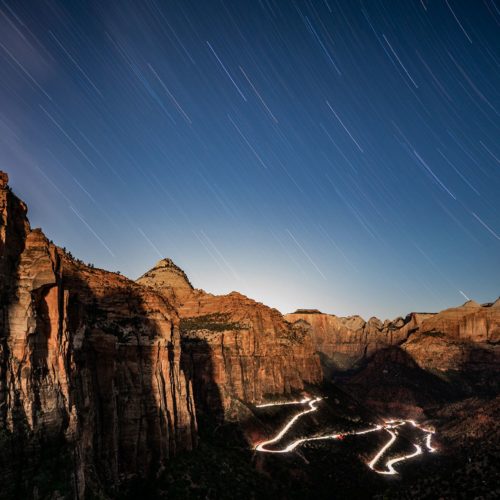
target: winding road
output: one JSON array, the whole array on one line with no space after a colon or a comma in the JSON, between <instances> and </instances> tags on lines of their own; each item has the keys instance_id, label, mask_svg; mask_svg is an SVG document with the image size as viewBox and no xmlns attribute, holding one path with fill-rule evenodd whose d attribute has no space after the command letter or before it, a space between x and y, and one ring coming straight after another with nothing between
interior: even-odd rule
<instances>
[{"instance_id":1,"label":"winding road","mask_svg":"<svg viewBox=\"0 0 500 500\"><path fill-rule=\"evenodd\" d=\"M380 448L371 460L367 463L368 467L378 474L389 475L393 475L398 474L394 467L395 464L415 457L424 453L424 448L426 452L432 453L437 450L432 445L432 437L435 431L423 427L414 420L395 419L387 420L383 423L367 429L359 431L321 435L313 437L297 439L290 444L283 448L268 448L281 440L301 417L318 410L318 403L325 398L319 397L306 397L301 400L269 403L257 405L257 408L262 408L274 406L293 405L307 405L306 409L292 416L273 438L255 445L255 450L259 452L272 453L290 453L303 443L307 442L323 440L337 440L349 435L362 435L375 432L387 432L391 438ZM413 443L415 450L413 453L398 456L389 460L385 461L384 468L379 468L378 465L381 462L382 458L395 443L398 437L398 428L406 425L410 425L425 433L424 443L424 447L417 443Z\"/></svg>"}]
</instances>

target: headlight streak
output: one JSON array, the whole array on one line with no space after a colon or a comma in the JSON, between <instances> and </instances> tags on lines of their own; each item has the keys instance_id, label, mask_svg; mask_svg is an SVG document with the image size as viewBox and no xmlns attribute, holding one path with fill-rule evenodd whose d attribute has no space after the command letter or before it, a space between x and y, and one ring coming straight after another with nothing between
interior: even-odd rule
<instances>
[{"instance_id":1,"label":"headlight streak","mask_svg":"<svg viewBox=\"0 0 500 500\"><path fill-rule=\"evenodd\" d=\"M309 413L313 412L317 410L315 404L323 398L318 397L313 399L307 398L303 401L309 405L309 409L294 415L275 437L270 440L264 442L259 444L255 449L258 451L280 453L285 453L291 451L302 442L305 440L299 440L293 443L286 448L282 450L267 450L265 446L276 442L280 440L286 433L295 422L302 416ZM280 405L280 403L274 403L269 406L275 406Z\"/></svg>"},{"instance_id":2,"label":"headlight streak","mask_svg":"<svg viewBox=\"0 0 500 500\"><path fill-rule=\"evenodd\" d=\"M402 461L412 458L418 455L422 454L422 449L420 445L414 444L416 450L414 453L397 457L393 459L387 461L385 465L388 469L383 471L374 469L373 467L369 467L376 472L380 474L389 475L395 475L399 473L393 468L393 464Z\"/></svg>"},{"instance_id":3,"label":"headlight streak","mask_svg":"<svg viewBox=\"0 0 500 500\"><path fill-rule=\"evenodd\" d=\"M286 447L281 449L269 449L268 446L278 442L303 415L317 411L317 403L325 398L319 397L312 398L306 397L301 400L269 403L257 405L258 409L266 407L299 404L307 404L309 408L294 415L272 439L259 443L255 448L256 451L268 453L290 453L303 443L312 441L327 440L336 440L348 435L362 435L383 430L390 434L390 438L377 452L370 462L367 464L370 469L379 474L386 475L395 475L399 473L394 469L394 464L410 459L424 453L421 445L413 443L415 450L412 454L401 455L386 461L384 470L375 467L382 457L392 446L397 439L398 433L396 429L408 423L425 433L425 446L428 452L432 453L436 451L431 442L434 431L423 427L414 420L392 419L376 426L365 430L331 434L306 438L297 439Z\"/></svg>"},{"instance_id":4,"label":"headlight streak","mask_svg":"<svg viewBox=\"0 0 500 500\"><path fill-rule=\"evenodd\" d=\"M293 401L277 402L273 402L264 404L256 405L257 408L261 408L268 407L276 406L289 405L304 404L310 401L312 399L307 397L299 401Z\"/></svg>"},{"instance_id":5,"label":"headlight streak","mask_svg":"<svg viewBox=\"0 0 500 500\"><path fill-rule=\"evenodd\" d=\"M432 433L428 433L426 436L425 443L428 451L432 453L438 450L435 449L437 448L432 447L431 442L432 437Z\"/></svg>"},{"instance_id":6,"label":"headlight streak","mask_svg":"<svg viewBox=\"0 0 500 500\"><path fill-rule=\"evenodd\" d=\"M427 433L425 439L425 444L428 451L428 452L433 453L437 451L438 450L431 445L432 436L435 432L434 430L425 428L416 423L414 420L409 420L409 421L413 426L418 428L422 431L426 433Z\"/></svg>"},{"instance_id":7,"label":"headlight streak","mask_svg":"<svg viewBox=\"0 0 500 500\"><path fill-rule=\"evenodd\" d=\"M368 464L369 467L376 472L380 472L374 468L375 465L381 457L392 445L397 438L396 434L392 431L387 428L383 429L385 430L389 433L391 437L387 442L377 453L374 457Z\"/></svg>"}]
</instances>

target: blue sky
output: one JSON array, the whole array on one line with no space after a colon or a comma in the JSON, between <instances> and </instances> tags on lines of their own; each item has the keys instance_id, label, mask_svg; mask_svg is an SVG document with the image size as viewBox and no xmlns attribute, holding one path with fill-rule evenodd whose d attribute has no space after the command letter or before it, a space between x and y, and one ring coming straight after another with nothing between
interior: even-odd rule
<instances>
[{"instance_id":1,"label":"blue sky","mask_svg":"<svg viewBox=\"0 0 500 500\"><path fill-rule=\"evenodd\" d=\"M12 187L29 204L32 226L41 226L49 237L85 261L136 278L167 255L187 272L195 286L217 294L237 290L285 312L306 306L341 315L393 317L412 311L435 311L464 302L466 296L482 302L493 300L500 294L500 9L492 0L481 2L279 1L265 0L250 2L3 2L0 6L0 168L9 172Z\"/></svg>"}]
</instances>

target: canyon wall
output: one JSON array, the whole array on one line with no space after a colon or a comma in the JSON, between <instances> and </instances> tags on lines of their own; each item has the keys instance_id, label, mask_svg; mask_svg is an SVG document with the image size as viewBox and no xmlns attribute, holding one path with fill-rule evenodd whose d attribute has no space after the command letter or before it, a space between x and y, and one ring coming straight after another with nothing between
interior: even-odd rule
<instances>
[{"instance_id":1,"label":"canyon wall","mask_svg":"<svg viewBox=\"0 0 500 500\"><path fill-rule=\"evenodd\" d=\"M175 302L179 313L183 346L183 354L186 370L191 376L199 410L213 414L219 410L227 419L240 418L243 410L240 401L253 403L263 401L266 396L289 394L303 389L305 383L318 384L322 378L319 359L315 353L307 322L292 325L276 310L248 298L236 292L227 295L217 296L193 288L182 271L170 260L164 259L137 281L142 284L152 287Z\"/></svg>"},{"instance_id":2,"label":"canyon wall","mask_svg":"<svg viewBox=\"0 0 500 500\"><path fill-rule=\"evenodd\" d=\"M89 491L110 491L122 481L134 476L151 477L172 456L181 450L192 448L196 438L196 422L191 387L180 367L181 347L178 314L162 296L121 276L84 265L47 240L40 230L31 230L26 215L26 207L8 188L6 174L0 174L0 424L2 488L6 496L20 497L43 496L43 488L61 482L61 488L71 488L74 497L82 497Z\"/></svg>"},{"instance_id":3,"label":"canyon wall","mask_svg":"<svg viewBox=\"0 0 500 500\"><path fill-rule=\"evenodd\" d=\"M332 372L349 370L357 367L365 360L384 347L400 344L407 339L409 333L414 332L424 320L433 315L418 313L412 313L405 318L382 322L378 318L372 317L366 322L360 316L340 317L329 314L324 314L316 310L299 310L294 313L285 315L285 319L292 323L299 321L305 321L311 325L311 336L316 351L320 353L326 376Z\"/></svg>"},{"instance_id":4,"label":"canyon wall","mask_svg":"<svg viewBox=\"0 0 500 500\"><path fill-rule=\"evenodd\" d=\"M458 370L468 363L468 368L480 367L483 363L478 356L475 361L470 358L473 352L484 351L488 353L485 359L498 360L498 345L500 341L500 299L494 303L482 305L470 300L460 307L451 308L437 313L411 313L405 317L383 322L376 318L371 318L366 322L358 316L344 318L322 313L315 310L301 310L284 316L290 322L305 321L311 325L311 335L315 348L322 356L323 363L334 371L340 372L358 367L376 352L391 346L398 346L412 356L419 366L425 369L448 370Z\"/></svg>"},{"instance_id":5,"label":"canyon wall","mask_svg":"<svg viewBox=\"0 0 500 500\"><path fill-rule=\"evenodd\" d=\"M445 372L449 371L466 372L472 374L482 372L500 375L500 299L492 304L481 305L473 301L469 301L460 307L450 308L433 315L422 322L417 332L409 337L402 347L423 369Z\"/></svg>"},{"instance_id":6,"label":"canyon wall","mask_svg":"<svg viewBox=\"0 0 500 500\"><path fill-rule=\"evenodd\" d=\"M197 440L197 413L206 421L220 422L241 419L249 413L245 404L302 390L306 384L321 382L320 363L312 345L307 322L287 323L279 312L236 293L223 296L215 296L193 288L184 272L166 258L136 282L119 275L86 265L47 239L41 230L29 227L26 205L10 191L7 174L0 173L0 448L0 472L6 497L40 497L57 487L61 495L80 497L106 492L114 495L122 483L138 478L154 478L176 453L193 448Z\"/></svg>"},{"instance_id":7,"label":"canyon wall","mask_svg":"<svg viewBox=\"0 0 500 500\"><path fill-rule=\"evenodd\" d=\"M311 326L311 336L315 347L321 358L323 370L326 379L335 381L351 394L370 406L386 414L408 415L415 419L426 408L448 401L474 395L490 396L498 393L500 381L500 299L494 303L481 305L469 300L464 305L435 313L412 313L404 318L383 322L374 317L366 322L358 316L343 318L313 310L300 310L284 317L289 321L308 322Z\"/></svg>"}]
</instances>

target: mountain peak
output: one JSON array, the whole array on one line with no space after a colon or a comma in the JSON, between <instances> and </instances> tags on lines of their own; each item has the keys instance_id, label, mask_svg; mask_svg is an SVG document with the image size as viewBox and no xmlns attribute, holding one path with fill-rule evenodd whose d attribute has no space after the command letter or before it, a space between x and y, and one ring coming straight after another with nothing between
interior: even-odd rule
<instances>
[{"instance_id":1,"label":"mountain peak","mask_svg":"<svg viewBox=\"0 0 500 500\"><path fill-rule=\"evenodd\" d=\"M140 277L136 281L140 284L158 289L165 293L174 303L178 303L191 294L194 289L185 272L169 258L163 258L157 262L155 266Z\"/></svg>"},{"instance_id":2,"label":"mountain peak","mask_svg":"<svg viewBox=\"0 0 500 500\"><path fill-rule=\"evenodd\" d=\"M467 308L480 308L481 306L480 304L473 300L467 300L462 306L462 307Z\"/></svg>"},{"instance_id":3,"label":"mountain peak","mask_svg":"<svg viewBox=\"0 0 500 500\"><path fill-rule=\"evenodd\" d=\"M181 268L175 264L173 260L170 258L166 257L159 260L155 265L153 269L162 268L173 268L179 271L183 272Z\"/></svg>"}]
</instances>

